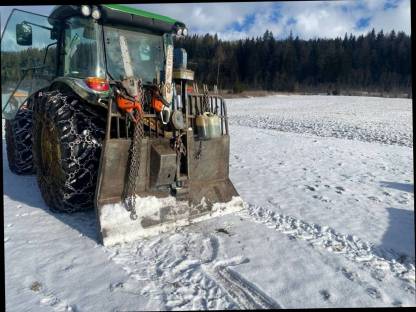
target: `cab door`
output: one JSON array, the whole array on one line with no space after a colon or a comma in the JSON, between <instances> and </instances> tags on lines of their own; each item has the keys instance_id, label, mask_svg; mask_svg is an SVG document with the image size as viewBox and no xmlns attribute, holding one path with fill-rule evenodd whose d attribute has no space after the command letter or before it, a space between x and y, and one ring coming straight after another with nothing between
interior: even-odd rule
<instances>
[{"instance_id":1,"label":"cab door","mask_svg":"<svg viewBox=\"0 0 416 312\"><path fill-rule=\"evenodd\" d=\"M57 67L57 38L59 34L58 30L50 24L50 20L45 16L14 9L8 19L1 38L1 82L2 104L2 117L6 119L13 119L18 109L27 99L31 94L48 85L56 77Z\"/></svg>"}]
</instances>

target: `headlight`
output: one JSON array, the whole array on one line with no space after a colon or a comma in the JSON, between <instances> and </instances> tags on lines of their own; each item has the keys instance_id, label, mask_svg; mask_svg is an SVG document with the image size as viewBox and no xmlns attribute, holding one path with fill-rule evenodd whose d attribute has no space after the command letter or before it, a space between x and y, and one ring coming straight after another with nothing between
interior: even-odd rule
<instances>
[{"instance_id":1,"label":"headlight","mask_svg":"<svg viewBox=\"0 0 416 312\"><path fill-rule=\"evenodd\" d=\"M182 28L178 28L176 34L177 36L181 36L182 34Z\"/></svg>"},{"instance_id":2,"label":"headlight","mask_svg":"<svg viewBox=\"0 0 416 312\"><path fill-rule=\"evenodd\" d=\"M92 14L91 14L93 18L97 20L101 17L101 13L99 9L97 8L99 7L94 6L92 12Z\"/></svg>"},{"instance_id":3,"label":"headlight","mask_svg":"<svg viewBox=\"0 0 416 312\"><path fill-rule=\"evenodd\" d=\"M95 6L94 6L92 10L92 11L91 15L93 19L99 19L101 17L101 13L99 9Z\"/></svg>"},{"instance_id":4,"label":"headlight","mask_svg":"<svg viewBox=\"0 0 416 312\"><path fill-rule=\"evenodd\" d=\"M82 5L81 8L81 13L85 16L89 16L91 14L91 10L90 6L86 5Z\"/></svg>"},{"instance_id":5,"label":"headlight","mask_svg":"<svg viewBox=\"0 0 416 312\"><path fill-rule=\"evenodd\" d=\"M187 28L184 28L182 32L183 36L187 36L188 32Z\"/></svg>"}]
</instances>

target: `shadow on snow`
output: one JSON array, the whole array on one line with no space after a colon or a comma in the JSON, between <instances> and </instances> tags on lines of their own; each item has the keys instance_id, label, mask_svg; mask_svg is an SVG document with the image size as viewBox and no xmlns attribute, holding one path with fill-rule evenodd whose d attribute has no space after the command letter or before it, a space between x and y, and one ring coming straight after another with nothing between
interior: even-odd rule
<instances>
[{"instance_id":1,"label":"shadow on snow","mask_svg":"<svg viewBox=\"0 0 416 312\"><path fill-rule=\"evenodd\" d=\"M80 233L98 243L98 227L95 213L93 209L83 212L78 212L70 214L66 213L55 213L50 210L44 201L41 195L37 183L36 175L16 175L11 172L8 166L7 160L6 147L3 141L3 185L4 195L13 200L32 207L42 209L62 222L68 225Z\"/></svg>"},{"instance_id":2,"label":"shadow on snow","mask_svg":"<svg viewBox=\"0 0 416 312\"><path fill-rule=\"evenodd\" d=\"M397 253L403 257L409 256L413 258L415 257L415 235L414 212L413 210L408 210L396 208L389 207L387 209L389 216L389 224L387 229L383 236L381 243L378 247L382 250L393 250Z\"/></svg>"},{"instance_id":3,"label":"shadow on snow","mask_svg":"<svg viewBox=\"0 0 416 312\"><path fill-rule=\"evenodd\" d=\"M412 193L414 193L414 185L409 183L401 183L393 182L381 181L380 183L382 187L386 187L394 189L401 191Z\"/></svg>"}]
</instances>

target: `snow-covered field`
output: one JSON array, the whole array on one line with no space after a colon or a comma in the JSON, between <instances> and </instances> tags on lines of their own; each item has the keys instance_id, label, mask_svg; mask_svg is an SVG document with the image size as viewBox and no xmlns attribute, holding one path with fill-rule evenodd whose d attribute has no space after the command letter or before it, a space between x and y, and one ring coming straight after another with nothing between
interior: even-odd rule
<instances>
[{"instance_id":1,"label":"snow-covered field","mask_svg":"<svg viewBox=\"0 0 416 312\"><path fill-rule=\"evenodd\" d=\"M415 265L413 148L411 100L355 97L307 96L273 96L271 97L228 100L231 137L230 176L238 191L247 204L247 209L239 213L209 220L152 238L121 246L106 248L97 244L96 225L94 211L69 215L51 213L43 203L34 176L14 176L8 169L4 142L3 150L6 298L7 311L105 311L195 309L357 307L390 306L415 306Z\"/></svg>"}]
</instances>

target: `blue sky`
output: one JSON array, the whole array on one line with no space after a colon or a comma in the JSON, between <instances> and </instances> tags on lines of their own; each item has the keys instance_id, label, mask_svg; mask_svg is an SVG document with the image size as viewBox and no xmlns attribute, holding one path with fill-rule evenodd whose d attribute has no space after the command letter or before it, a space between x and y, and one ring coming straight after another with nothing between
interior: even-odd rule
<instances>
[{"instance_id":1,"label":"blue sky","mask_svg":"<svg viewBox=\"0 0 416 312\"><path fill-rule=\"evenodd\" d=\"M350 0L348 1L314 1L276 2L192 3L170 4L129 4L133 6L179 19L187 24L191 34L217 33L221 39L235 39L260 36L268 29L272 31L275 37L284 38L292 31L293 35L306 39L317 37L326 38L343 37L345 33L361 34L370 31L373 27L377 31L389 32L393 29L397 31L403 31L410 35L410 0ZM50 13L52 6L18 6L17 8L46 15ZM2 29L13 7L2 6L1 11L1 25Z\"/></svg>"}]
</instances>

